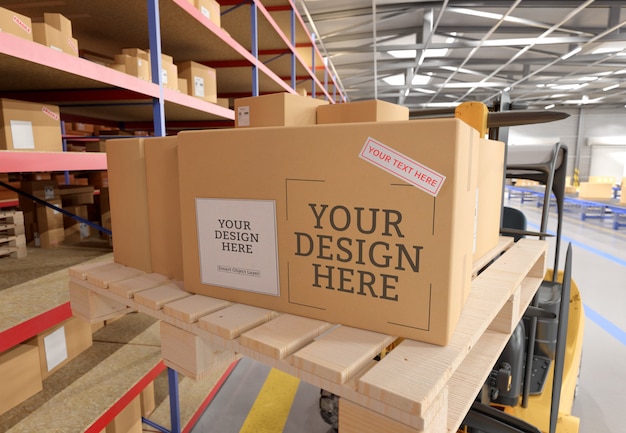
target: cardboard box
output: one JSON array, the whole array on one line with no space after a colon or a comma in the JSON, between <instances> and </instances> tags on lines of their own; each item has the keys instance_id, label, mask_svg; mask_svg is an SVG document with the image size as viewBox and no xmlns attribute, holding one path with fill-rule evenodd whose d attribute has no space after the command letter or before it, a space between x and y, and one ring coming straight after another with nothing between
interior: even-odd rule
<instances>
[{"instance_id":1,"label":"cardboard box","mask_svg":"<svg viewBox=\"0 0 626 433\"><path fill-rule=\"evenodd\" d=\"M474 249L473 260L477 260L487 253L498 244L500 233L500 224L502 207L504 172L504 154L505 146L502 142L484 139L480 139L479 144L478 182L477 186L476 207L477 211L476 218L476 226L474 232Z\"/></svg>"},{"instance_id":2,"label":"cardboard box","mask_svg":"<svg viewBox=\"0 0 626 433\"><path fill-rule=\"evenodd\" d=\"M337 104L332 104L322 105L317 108L317 124L323 124L345 123L362 122L387 121L405 121L409 120L409 110L407 107L379 100L370 100L366 101L360 101Z\"/></svg>"},{"instance_id":3,"label":"cardboard box","mask_svg":"<svg viewBox=\"0 0 626 433\"><path fill-rule=\"evenodd\" d=\"M88 152L102 152L102 153L106 152L106 140L98 140L100 141L86 142L85 145L85 150Z\"/></svg>"},{"instance_id":4,"label":"cardboard box","mask_svg":"<svg viewBox=\"0 0 626 433\"><path fill-rule=\"evenodd\" d=\"M0 115L2 124L0 132L0 150L48 151L63 151L59 110L58 106L6 99L0 99Z\"/></svg>"},{"instance_id":5,"label":"cardboard box","mask_svg":"<svg viewBox=\"0 0 626 433\"><path fill-rule=\"evenodd\" d=\"M125 54L133 57L137 57L142 59L149 63L150 62L150 58L149 53L148 51L137 48L124 48L126 49L122 49L122 54Z\"/></svg>"},{"instance_id":6,"label":"cardboard box","mask_svg":"<svg viewBox=\"0 0 626 433\"><path fill-rule=\"evenodd\" d=\"M94 187L90 185L61 185L59 188L59 194L61 198L63 206L73 206L90 204L94 204Z\"/></svg>"},{"instance_id":7,"label":"cardboard box","mask_svg":"<svg viewBox=\"0 0 626 433\"><path fill-rule=\"evenodd\" d=\"M146 418L150 416L156 407L154 382L150 382L142 391L140 395L141 415Z\"/></svg>"},{"instance_id":8,"label":"cardboard box","mask_svg":"<svg viewBox=\"0 0 626 433\"><path fill-rule=\"evenodd\" d=\"M59 188L57 181L52 179L48 180L33 180L31 181L25 180L21 182L21 187L23 191L42 200L49 200L60 199ZM20 207L29 207L33 202L27 198L21 196Z\"/></svg>"},{"instance_id":9,"label":"cardboard box","mask_svg":"<svg viewBox=\"0 0 626 433\"><path fill-rule=\"evenodd\" d=\"M578 198L583 199L596 199L607 200L613 198L613 184L611 183L581 182L579 186L579 191Z\"/></svg>"},{"instance_id":10,"label":"cardboard box","mask_svg":"<svg viewBox=\"0 0 626 433\"><path fill-rule=\"evenodd\" d=\"M181 93L185 94L189 94L189 83L187 79L178 77L178 89Z\"/></svg>"},{"instance_id":11,"label":"cardboard box","mask_svg":"<svg viewBox=\"0 0 626 433\"><path fill-rule=\"evenodd\" d=\"M220 5L217 1L213 0L191 0L190 2L207 18L212 22L219 27L221 27L221 16Z\"/></svg>"},{"instance_id":12,"label":"cardboard box","mask_svg":"<svg viewBox=\"0 0 626 433\"><path fill-rule=\"evenodd\" d=\"M235 99L234 103L235 119L235 127L239 128L246 127L291 126L315 125L316 121L316 111L319 106L328 104L328 102L308 97L286 93L275 93L261 96Z\"/></svg>"},{"instance_id":13,"label":"cardboard box","mask_svg":"<svg viewBox=\"0 0 626 433\"><path fill-rule=\"evenodd\" d=\"M39 366L39 353L36 347L24 344L20 344L4 352L0 353L0 377L2 377L2 386L0 390L0 416L42 390L42 378Z\"/></svg>"},{"instance_id":14,"label":"cardboard box","mask_svg":"<svg viewBox=\"0 0 626 433\"><path fill-rule=\"evenodd\" d=\"M88 175L88 181L89 185L92 185L96 189L108 188L108 171L90 171Z\"/></svg>"},{"instance_id":15,"label":"cardboard box","mask_svg":"<svg viewBox=\"0 0 626 433\"><path fill-rule=\"evenodd\" d=\"M183 259L185 291L442 345L448 343L470 289L478 160L478 132L458 119L437 119L417 121L181 132L178 136Z\"/></svg>"},{"instance_id":16,"label":"cardboard box","mask_svg":"<svg viewBox=\"0 0 626 433\"><path fill-rule=\"evenodd\" d=\"M150 62L140 57L128 55L129 54L119 54L114 57L116 64L120 65L124 65L123 72L141 79L148 81L150 81L151 74L150 71Z\"/></svg>"},{"instance_id":17,"label":"cardboard box","mask_svg":"<svg viewBox=\"0 0 626 433\"><path fill-rule=\"evenodd\" d=\"M144 138L114 139L107 142L107 164L109 179L109 195L111 223L111 229L113 233L113 252L115 262L141 270L148 273L152 272L149 219L148 212L146 176L144 145Z\"/></svg>"},{"instance_id":18,"label":"cardboard box","mask_svg":"<svg viewBox=\"0 0 626 433\"><path fill-rule=\"evenodd\" d=\"M79 242L83 239L89 238L91 234L90 226L64 214L63 218L64 230L64 243L75 243ZM74 206L64 206L64 210L65 210L84 219L88 220L88 214L87 205L78 205Z\"/></svg>"},{"instance_id":19,"label":"cardboard box","mask_svg":"<svg viewBox=\"0 0 626 433\"><path fill-rule=\"evenodd\" d=\"M24 15L18 14L8 9L0 7L0 31L12 34L19 37L32 41L33 40L32 23L31 19Z\"/></svg>"},{"instance_id":20,"label":"cardboard box","mask_svg":"<svg viewBox=\"0 0 626 433\"><path fill-rule=\"evenodd\" d=\"M44 13L44 22L49 25L58 30L65 36L70 38L73 36L72 29L72 25L70 20L61 14L57 13Z\"/></svg>"},{"instance_id":21,"label":"cardboard box","mask_svg":"<svg viewBox=\"0 0 626 433\"><path fill-rule=\"evenodd\" d=\"M139 396L137 396L106 426L106 433L142 433L141 405Z\"/></svg>"},{"instance_id":22,"label":"cardboard box","mask_svg":"<svg viewBox=\"0 0 626 433\"><path fill-rule=\"evenodd\" d=\"M41 376L44 380L62 367L92 345L92 339L91 324L83 319L72 317L31 339L26 343L36 347L39 353L39 365Z\"/></svg>"},{"instance_id":23,"label":"cardboard box","mask_svg":"<svg viewBox=\"0 0 626 433\"><path fill-rule=\"evenodd\" d=\"M182 250L180 208L179 175L177 144L177 137L157 137L144 140L145 146L145 171L146 175L148 216L150 236L150 258L152 271L169 277L179 281L183 280Z\"/></svg>"},{"instance_id":24,"label":"cardboard box","mask_svg":"<svg viewBox=\"0 0 626 433\"><path fill-rule=\"evenodd\" d=\"M67 36L60 30L47 23L33 23L33 40L36 42L56 50L62 52L78 57L79 52L78 47L78 41L74 38Z\"/></svg>"},{"instance_id":25,"label":"cardboard box","mask_svg":"<svg viewBox=\"0 0 626 433\"><path fill-rule=\"evenodd\" d=\"M192 61L182 63L178 64L178 71L179 77L186 79L188 84L188 94L200 98L209 102L216 103L217 99L216 70L214 69Z\"/></svg>"}]
</instances>

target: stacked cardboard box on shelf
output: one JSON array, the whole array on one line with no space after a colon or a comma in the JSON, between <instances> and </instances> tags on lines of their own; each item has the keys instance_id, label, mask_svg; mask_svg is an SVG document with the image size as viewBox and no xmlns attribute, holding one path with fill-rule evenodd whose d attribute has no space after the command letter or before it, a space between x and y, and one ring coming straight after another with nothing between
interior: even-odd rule
<instances>
[{"instance_id":1,"label":"stacked cardboard box on shelf","mask_svg":"<svg viewBox=\"0 0 626 433\"><path fill-rule=\"evenodd\" d=\"M0 99L0 120L2 127L0 131L0 150L47 151L63 151L59 107L53 105L27 102L9 99Z\"/></svg>"},{"instance_id":2,"label":"stacked cardboard box on shelf","mask_svg":"<svg viewBox=\"0 0 626 433\"><path fill-rule=\"evenodd\" d=\"M188 2L201 12L204 16L216 25L216 26L221 27L221 20L220 5L217 1L213 0L188 0Z\"/></svg>"},{"instance_id":3,"label":"stacked cardboard box on shelf","mask_svg":"<svg viewBox=\"0 0 626 433\"><path fill-rule=\"evenodd\" d=\"M33 23L33 39L34 41L59 51L78 57L79 53L78 46L78 41L73 37L71 21L62 15L57 13L44 13L44 22L40 23Z\"/></svg>"},{"instance_id":4,"label":"stacked cardboard box on shelf","mask_svg":"<svg viewBox=\"0 0 626 433\"><path fill-rule=\"evenodd\" d=\"M32 242L36 246L40 246L43 248L49 248L62 244L64 237L63 216L61 212L36 202L20 195L19 200L19 207L24 213L24 222L27 242ZM36 180L34 181L22 181L22 190L61 209L62 203L59 191L58 185L55 180Z\"/></svg>"},{"instance_id":5,"label":"stacked cardboard box on shelf","mask_svg":"<svg viewBox=\"0 0 626 433\"><path fill-rule=\"evenodd\" d=\"M178 69L179 77L186 81L186 93L213 103L217 103L217 96L216 73L215 69L209 67L192 61L182 63L178 64Z\"/></svg>"},{"instance_id":6,"label":"stacked cardboard box on shelf","mask_svg":"<svg viewBox=\"0 0 626 433\"><path fill-rule=\"evenodd\" d=\"M114 63L108 66L117 70L147 81L152 80L151 69L150 54L149 50L144 50L137 48L124 48L121 54L114 55ZM179 90L178 75L178 69L171 56L165 54L161 54L161 78L164 87L174 90Z\"/></svg>"},{"instance_id":7,"label":"stacked cardboard box on shelf","mask_svg":"<svg viewBox=\"0 0 626 433\"><path fill-rule=\"evenodd\" d=\"M319 106L328 104L328 102L308 97L286 93L276 93L256 97L242 98L236 99L234 104L235 118L235 128L279 126L293 126L316 125L316 111Z\"/></svg>"},{"instance_id":8,"label":"stacked cardboard box on shelf","mask_svg":"<svg viewBox=\"0 0 626 433\"><path fill-rule=\"evenodd\" d=\"M3 379L2 388L2 397L0 400L0 415L3 414L37 393L43 389L42 378L40 368L39 352L37 348L27 344L18 344L18 345L4 352L0 353L0 375Z\"/></svg>"},{"instance_id":9,"label":"stacked cardboard box on shelf","mask_svg":"<svg viewBox=\"0 0 626 433\"><path fill-rule=\"evenodd\" d=\"M14 12L6 8L0 7L0 32L5 32L32 41L33 39L32 22L29 17Z\"/></svg>"}]
</instances>

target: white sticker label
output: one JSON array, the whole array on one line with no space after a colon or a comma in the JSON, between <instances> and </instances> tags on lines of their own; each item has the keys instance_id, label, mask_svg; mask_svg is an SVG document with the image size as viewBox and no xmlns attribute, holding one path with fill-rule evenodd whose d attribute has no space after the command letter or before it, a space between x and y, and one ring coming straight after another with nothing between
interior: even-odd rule
<instances>
[{"instance_id":1,"label":"white sticker label","mask_svg":"<svg viewBox=\"0 0 626 433\"><path fill-rule=\"evenodd\" d=\"M198 76L194 76L194 96L205 98L205 91L204 80L203 78Z\"/></svg>"},{"instance_id":2,"label":"white sticker label","mask_svg":"<svg viewBox=\"0 0 626 433\"><path fill-rule=\"evenodd\" d=\"M166 69L162 69L162 83L164 84L168 84L168 73Z\"/></svg>"},{"instance_id":3,"label":"white sticker label","mask_svg":"<svg viewBox=\"0 0 626 433\"><path fill-rule=\"evenodd\" d=\"M55 194L54 193L54 187L49 185L50 186L44 186L44 198L47 200L54 199ZM59 211L54 210L57 212Z\"/></svg>"},{"instance_id":4,"label":"white sticker label","mask_svg":"<svg viewBox=\"0 0 626 433\"><path fill-rule=\"evenodd\" d=\"M201 279L202 284L219 286L275 296L280 295L278 272L278 261L275 204L274 200L249 200L196 198L196 210Z\"/></svg>"},{"instance_id":5,"label":"white sticker label","mask_svg":"<svg viewBox=\"0 0 626 433\"><path fill-rule=\"evenodd\" d=\"M238 107L237 117L238 121L238 125L239 127L246 126L250 126L250 110L249 106L240 106L242 107Z\"/></svg>"},{"instance_id":6,"label":"white sticker label","mask_svg":"<svg viewBox=\"0 0 626 433\"><path fill-rule=\"evenodd\" d=\"M203 6L201 6L200 10L202 14L206 17L210 19L210 10Z\"/></svg>"},{"instance_id":7,"label":"white sticker label","mask_svg":"<svg viewBox=\"0 0 626 433\"><path fill-rule=\"evenodd\" d=\"M46 357L47 371L50 371L68 358L68 357L64 327L61 327L44 338L44 344Z\"/></svg>"},{"instance_id":8,"label":"white sticker label","mask_svg":"<svg viewBox=\"0 0 626 433\"><path fill-rule=\"evenodd\" d=\"M359 157L369 162L395 176L411 184L435 197L437 196L446 178L442 175L383 144L369 137L366 141L361 151Z\"/></svg>"},{"instance_id":9,"label":"white sticker label","mask_svg":"<svg viewBox=\"0 0 626 433\"><path fill-rule=\"evenodd\" d=\"M12 120L10 122L11 131L11 135L14 149L35 149L34 136L32 124L30 121Z\"/></svg>"}]
</instances>

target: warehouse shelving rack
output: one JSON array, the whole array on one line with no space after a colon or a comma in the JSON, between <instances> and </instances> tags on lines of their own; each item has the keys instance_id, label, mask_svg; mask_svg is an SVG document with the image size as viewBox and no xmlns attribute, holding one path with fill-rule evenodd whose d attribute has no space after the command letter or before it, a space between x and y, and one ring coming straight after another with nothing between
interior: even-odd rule
<instances>
[{"instance_id":1,"label":"warehouse shelving rack","mask_svg":"<svg viewBox=\"0 0 626 433\"><path fill-rule=\"evenodd\" d=\"M157 137L179 129L233 126L233 110L164 87L160 73L161 53L173 55L176 63L191 60L216 68L218 95L233 98L279 92L300 93L303 88L313 97L321 97L333 103L346 101L346 97L325 63L292 0L222 0L222 27L217 26L186 0L162 0L89 2L70 0L53 4L26 0L18 3L0 0L0 6L31 17L42 17L44 12L61 13L72 21L73 33L79 42L80 58L0 31L0 97L59 105L62 120L115 126L126 129L152 129ZM61 153L0 151L0 173L63 171L106 170L106 154L62 152ZM69 317L69 304L64 303L3 331L3 351L33 335L57 324ZM142 80L105 66L121 49L126 47L150 48L153 82ZM170 386L171 400L172 432L180 432L177 386ZM170 369L170 384L176 383L176 373ZM105 415L112 420L114 410Z\"/></svg>"}]
</instances>

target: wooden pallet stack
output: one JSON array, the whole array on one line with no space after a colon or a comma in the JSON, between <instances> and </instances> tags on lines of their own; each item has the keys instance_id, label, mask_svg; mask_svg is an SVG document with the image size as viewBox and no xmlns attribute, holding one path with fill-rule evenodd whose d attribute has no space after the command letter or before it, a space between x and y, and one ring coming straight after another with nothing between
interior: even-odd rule
<instances>
[{"instance_id":1,"label":"wooden pallet stack","mask_svg":"<svg viewBox=\"0 0 626 433\"><path fill-rule=\"evenodd\" d=\"M18 258L24 258L27 254L24 220L23 212L19 211L0 211L0 257L9 255Z\"/></svg>"},{"instance_id":2,"label":"wooden pallet stack","mask_svg":"<svg viewBox=\"0 0 626 433\"><path fill-rule=\"evenodd\" d=\"M522 240L512 245L504 239L489 255L493 258L506 251L474 278L470 295L450 344L439 346L291 315L193 294L185 291L181 282L173 282L160 275L148 274L114 263L76 266L70 269L70 296L73 312L94 322L126 310L138 310L161 320L161 345L165 364L190 377L201 378L239 356L246 356L293 375L311 384L339 395L339 433L365 433L381 431L443 433L456 431L541 282L545 272L547 244L543 241ZM379 362L373 359L390 347L390 351Z\"/></svg>"}]
</instances>

